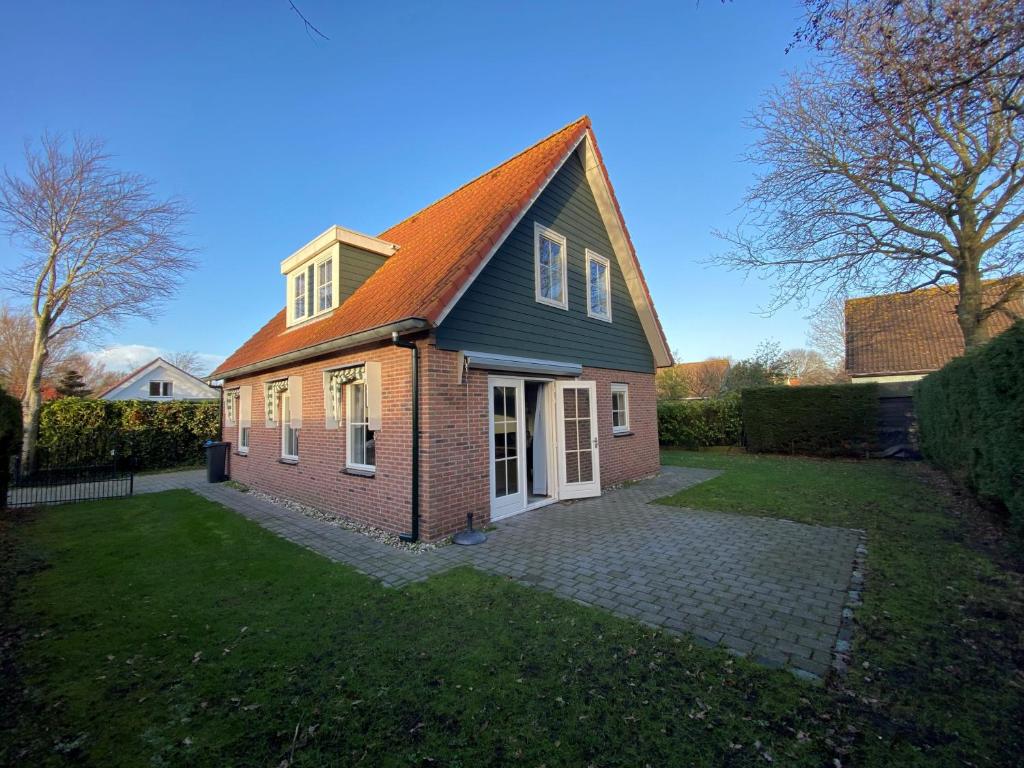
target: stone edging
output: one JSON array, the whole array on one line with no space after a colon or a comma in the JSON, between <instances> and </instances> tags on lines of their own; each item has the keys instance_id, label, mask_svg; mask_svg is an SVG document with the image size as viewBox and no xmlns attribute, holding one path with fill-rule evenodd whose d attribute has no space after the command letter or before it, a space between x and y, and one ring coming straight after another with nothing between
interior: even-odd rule
<instances>
[{"instance_id":1,"label":"stone edging","mask_svg":"<svg viewBox=\"0 0 1024 768\"><path fill-rule=\"evenodd\" d=\"M860 540L856 549L847 597L841 615L841 621L833 651L832 668L837 675L846 676L851 660L854 625L854 609L863 605L863 591L865 587L866 561L868 552L866 531L858 530Z\"/></svg>"}]
</instances>

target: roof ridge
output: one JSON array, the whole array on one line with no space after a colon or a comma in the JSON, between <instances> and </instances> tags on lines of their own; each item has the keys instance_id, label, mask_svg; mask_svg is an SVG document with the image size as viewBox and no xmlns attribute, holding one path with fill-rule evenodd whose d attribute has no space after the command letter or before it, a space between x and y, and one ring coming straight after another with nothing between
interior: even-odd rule
<instances>
[{"instance_id":1,"label":"roof ridge","mask_svg":"<svg viewBox=\"0 0 1024 768\"><path fill-rule=\"evenodd\" d=\"M377 235L379 239L386 233L415 218L442 202L452 197L461 191L502 168L519 158L581 123L585 124L585 127L590 127L590 120L587 114L582 116L558 129L498 164L484 171L458 187L390 226Z\"/></svg>"}]
</instances>

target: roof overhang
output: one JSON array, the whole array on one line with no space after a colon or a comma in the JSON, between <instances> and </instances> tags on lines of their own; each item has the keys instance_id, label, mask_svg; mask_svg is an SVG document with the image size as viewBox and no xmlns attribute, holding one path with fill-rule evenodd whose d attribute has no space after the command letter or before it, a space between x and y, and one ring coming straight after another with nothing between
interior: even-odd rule
<instances>
[{"instance_id":1,"label":"roof overhang","mask_svg":"<svg viewBox=\"0 0 1024 768\"><path fill-rule=\"evenodd\" d=\"M491 353L468 351L459 352L469 368L511 372L566 376L577 377L583 373L581 364Z\"/></svg>"},{"instance_id":2,"label":"roof overhang","mask_svg":"<svg viewBox=\"0 0 1024 768\"><path fill-rule=\"evenodd\" d=\"M390 339L393 333L405 334L428 330L431 326L426 320L418 318L409 318L400 321L276 356L254 363L227 370L215 371L217 378L224 380L231 379L337 352Z\"/></svg>"},{"instance_id":3,"label":"roof overhang","mask_svg":"<svg viewBox=\"0 0 1024 768\"><path fill-rule=\"evenodd\" d=\"M399 246L376 237L335 225L325 231L282 261L280 265L281 274L287 274L302 264L336 243L343 243L387 258L398 250Z\"/></svg>"}]
</instances>

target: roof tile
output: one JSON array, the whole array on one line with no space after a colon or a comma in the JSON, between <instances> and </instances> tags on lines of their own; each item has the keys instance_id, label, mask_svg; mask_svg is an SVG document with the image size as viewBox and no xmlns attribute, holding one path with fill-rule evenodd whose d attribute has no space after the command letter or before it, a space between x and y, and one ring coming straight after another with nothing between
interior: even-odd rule
<instances>
[{"instance_id":1,"label":"roof tile","mask_svg":"<svg viewBox=\"0 0 1024 768\"><path fill-rule=\"evenodd\" d=\"M435 322L456 293L499 240L523 208L589 130L590 120L584 116L378 235L382 239L398 244L399 249L329 317L287 330L284 308L215 370L211 376L353 334L412 318Z\"/></svg>"}]
</instances>

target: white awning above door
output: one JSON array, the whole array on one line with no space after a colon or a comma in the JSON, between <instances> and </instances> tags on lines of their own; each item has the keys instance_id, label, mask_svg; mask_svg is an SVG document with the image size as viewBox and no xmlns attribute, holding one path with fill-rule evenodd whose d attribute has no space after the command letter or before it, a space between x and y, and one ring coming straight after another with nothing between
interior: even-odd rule
<instances>
[{"instance_id":1,"label":"white awning above door","mask_svg":"<svg viewBox=\"0 0 1024 768\"><path fill-rule=\"evenodd\" d=\"M582 374L582 365L573 363L482 352L468 351L460 351L460 381L462 371L467 368L481 369L494 371L578 377Z\"/></svg>"}]
</instances>

